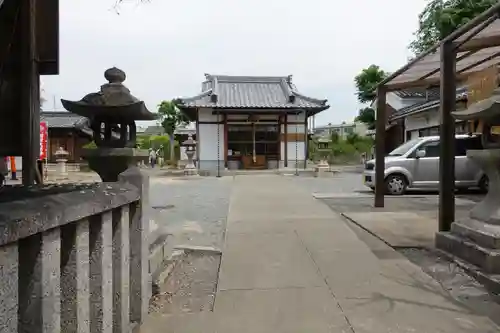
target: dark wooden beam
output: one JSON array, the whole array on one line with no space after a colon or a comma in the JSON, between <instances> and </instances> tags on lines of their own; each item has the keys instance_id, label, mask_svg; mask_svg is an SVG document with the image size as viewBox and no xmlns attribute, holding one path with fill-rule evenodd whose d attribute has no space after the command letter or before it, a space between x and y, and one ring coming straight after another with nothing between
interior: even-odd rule
<instances>
[{"instance_id":1,"label":"dark wooden beam","mask_svg":"<svg viewBox=\"0 0 500 333\"><path fill-rule=\"evenodd\" d=\"M284 116L284 139L283 143L284 147L284 167L288 167L288 146L287 148L288 142L288 116L286 113Z\"/></svg>"},{"instance_id":2,"label":"dark wooden beam","mask_svg":"<svg viewBox=\"0 0 500 333\"><path fill-rule=\"evenodd\" d=\"M386 96L387 92L384 86L379 86L377 90L376 132L375 137L376 141L375 154L375 192L374 207L384 207L385 183L385 175L384 177L385 169L385 157L386 119L387 121L386 112Z\"/></svg>"},{"instance_id":3,"label":"dark wooden beam","mask_svg":"<svg viewBox=\"0 0 500 333\"><path fill-rule=\"evenodd\" d=\"M454 192L455 186L455 123L451 113L455 110L456 104L456 50L452 41L447 41L441 45L441 89L440 128L440 148L439 171L439 231L449 231L455 218L455 196Z\"/></svg>"},{"instance_id":4,"label":"dark wooden beam","mask_svg":"<svg viewBox=\"0 0 500 333\"><path fill-rule=\"evenodd\" d=\"M35 17L34 12L35 0L21 0L20 25L21 41L22 41L20 58L22 63L21 72L21 80L22 100L20 110L22 117L22 131L21 138L23 147L23 151L22 155L23 159L22 175L23 185L30 185L34 184L36 177L36 161L39 154L39 78L35 58L36 47L35 26Z\"/></svg>"}]
</instances>

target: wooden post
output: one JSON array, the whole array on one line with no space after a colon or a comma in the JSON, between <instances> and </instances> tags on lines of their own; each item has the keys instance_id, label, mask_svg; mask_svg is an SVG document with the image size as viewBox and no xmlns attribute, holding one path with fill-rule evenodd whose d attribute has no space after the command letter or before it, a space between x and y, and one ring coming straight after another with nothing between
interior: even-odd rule
<instances>
[{"instance_id":1,"label":"wooden post","mask_svg":"<svg viewBox=\"0 0 500 333\"><path fill-rule=\"evenodd\" d=\"M307 113L308 112L304 111L304 136L304 171L307 167L308 153L309 148L308 131L308 120Z\"/></svg>"},{"instance_id":2,"label":"wooden post","mask_svg":"<svg viewBox=\"0 0 500 333\"><path fill-rule=\"evenodd\" d=\"M34 18L35 12L35 0L21 0L21 5L20 20L19 24L22 44L21 47L21 58L22 68L21 73L22 101L20 107L20 111L22 114L22 134L19 139L22 140L22 155L23 159L22 180L24 185L30 185L35 182L36 172L36 161L39 154L39 111L40 107L39 96L39 77L35 60L36 41L35 36L35 22Z\"/></svg>"},{"instance_id":3,"label":"wooden post","mask_svg":"<svg viewBox=\"0 0 500 333\"><path fill-rule=\"evenodd\" d=\"M452 42L445 42L441 47L441 85L440 132L440 152L439 175L439 231L449 231L454 220L455 216L455 196L454 192L455 170L455 123L451 114L454 110L456 106L456 83L455 79L456 71L456 51Z\"/></svg>"},{"instance_id":4,"label":"wooden post","mask_svg":"<svg viewBox=\"0 0 500 333\"><path fill-rule=\"evenodd\" d=\"M223 128L224 134L224 147L223 145L224 153L224 164L225 168L227 168L228 160L228 122L227 118L228 118L227 114L223 114L223 118L224 124Z\"/></svg>"},{"instance_id":5,"label":"wooden post","mask_svg":"<svg viewBox=\"0 0 500 333\"><path fill-rule=\"evenodd\" d=\"M285 113L284 118L284 138L283 142L284 148L284 167L288 167L288 115L289 114Z\"/></svg>"},{"instance_id":6,"label":"wooden post","mask_svg":"<svg viewBox=\"0 0 500 333\"><path fill-rule=\"evenodd\" d=\"M386 95L387 91L384 86L379 86L377 90L377 100L376 123L376 132L375 137L376 141L375 152L375 192L374 207L384 207L385 181L385 142L386 132L385 128L386 124Z\"/></svg>"}]
</instances>

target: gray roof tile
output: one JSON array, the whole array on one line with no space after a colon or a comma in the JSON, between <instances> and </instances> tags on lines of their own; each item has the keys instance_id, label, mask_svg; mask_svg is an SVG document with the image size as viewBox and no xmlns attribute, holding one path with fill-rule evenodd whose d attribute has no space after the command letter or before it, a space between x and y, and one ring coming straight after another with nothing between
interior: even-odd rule
<instances>
[{"instance_id":1,"label":"gray roof tile","mask_svg":"<svg viewBox=\"0 0 500 333\"><path fill-rule=\"evenodd\" d=\"M440 105L440 91L435 91L429 98L428 100L414 104L404 108L398 110L392 113L390 117L391 120L403 117L407 115L425 111ZM461 87L457 89L456 97L457 101L467 100L467 87Z\"/></svg>"},{"instance_id":2,"label":"gray roof tile","mask_svg":"<svg viewBox=\"0 0 500 333\"><path fill-rule=\"evenodd\" d=\"M46 121L49 128L74 128L86 121L86 118L66 111L62 111L52 112L45 111L40 113L40 121Z\"/></svg>"},{"instance_id":3,"label":"gray roof tile","mask_svg":"<svg viewBox=\"0 0 500 333\"><path fill-rule=\"evenodd\" d=\"M234 76L210 75L206 74L206 80L202 85L202 93L196 96L189 98L180 99L181 104L185 107L235 108L268 109L287 109L298 108L324 110L328 108L327 101L313 98L300 94L291 80L291 76L283 77L243 76Z\"/></svg>"}]
</instances>

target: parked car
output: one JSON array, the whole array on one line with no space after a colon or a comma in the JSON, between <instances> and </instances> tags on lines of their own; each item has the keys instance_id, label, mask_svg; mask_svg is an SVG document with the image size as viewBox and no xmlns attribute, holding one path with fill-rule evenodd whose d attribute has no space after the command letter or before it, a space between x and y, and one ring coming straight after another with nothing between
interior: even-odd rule
<instances>
[{"instance_id":1,"label":"parked car","mask_svg":"<svg viewBox=\"0 0 500 333\"><path fill-rule=\"evenodd\" d=\"M439 189L439 165L440 143L439 136L430 136L413 139L403 144L390 153L385 158L385 169L384 173L386 193L393 195L401 195L405 193L407 189L419 188L426 189ZM482 149L481 138L476 135L456 135L455 164L455 187L458 189L464 189L478 187L484 191L488 191L488 179L479 166L466 156L466 151ZM375 186L375 160L371 160L365 163L365 168L363 176L364 184L374 190Z\"/></svg>"}]
</instances>

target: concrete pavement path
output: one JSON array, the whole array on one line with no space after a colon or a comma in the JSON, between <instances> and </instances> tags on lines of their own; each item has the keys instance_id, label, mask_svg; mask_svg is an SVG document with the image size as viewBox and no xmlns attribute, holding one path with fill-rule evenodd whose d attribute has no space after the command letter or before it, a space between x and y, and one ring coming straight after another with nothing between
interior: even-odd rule
<instances>
[{"instance_id":1,"label":"concrete pavement path","mask_svg":"<svg viewBox=\"0 0 500 333\"><path fill-rule=\"evenodd\" d=\"M473 333L498 333L498 328L488 318L479 316L454 301L440 285L417 267L388 247L374 249L358 238L342 217L331 210L308 191L286 176L236 176L231 198L214 311L171 316L151 316L143 327L142 332L215 333L280 333L330 332L347 333L404 333L408 332Z\"/></svg>"}]
</instances>

